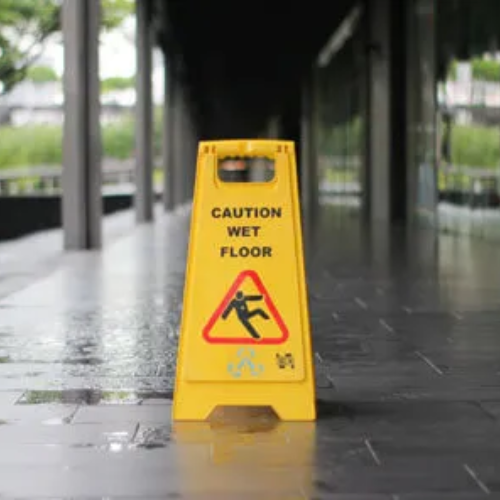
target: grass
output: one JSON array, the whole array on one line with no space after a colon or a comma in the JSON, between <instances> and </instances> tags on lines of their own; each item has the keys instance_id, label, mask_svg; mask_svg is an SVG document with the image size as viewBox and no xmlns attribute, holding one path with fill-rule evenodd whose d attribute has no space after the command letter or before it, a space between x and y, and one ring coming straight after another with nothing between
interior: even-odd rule
<instances>
[{"instance_id":1,"label":"grass","mask_svg":"<svg viewBox=\"0 0 500 500\"><path fill-rule=\"evenodd\" d=\"M27 167L43 165L62 165L62 142L63 138L62 127L58 126L51 126L33 125L21 127L0 127L0 169L7 169L19 167ZM102 126L103 156L108 158L125 159L133 156L135 145L135 130L133 117L129 116L115 123ZM155 110L154 121L154 136L153 141L154 155L158 156L161 151L161 110Z\"/></svg>"},{"instance_id":2,"label":"grass","mask_svg":"<svg viewBox=\"0 0 500 500\"><path fill-rule=\"evenodd\" d=\"M500 127L490 127L474 125L459 125L455 124L452 128L451 139L451 159L453 164L468 167L491 168L500 168ZM324 127L320 140L322 154L344 155L355 154L362 149L362 129L359 124L359 120L354 120L347 126L341 126L329 128Z\"/></svg>"},{"instance_id":3,"label":"grass","mask_svg":"<svg viewBox=\"0 0 500 500\"><path fill-rule=\"evenodd\" d=\"M4 127L0 129L0 168L7 168L33 166L45 164L61 164L62 150L61 152L62 138L62 130L58 127L27 126L22 128Z\"/></svg>"},{"instance_id":4,"label":"grass","mask_svg":"<svg viewBox=\"0 0 500 500\"><path fill-rule=\"evenodd\" d=\"M500 130L495 127L463 126L453 126L451 135L452 163L456 165L460 165L470 167L491 168L500 167Z\"/></svg>"},{"instance_id":5,"label":"grass","mask_svg":"<svg viewBox=\"0 0 500 500\"><path fill-rule=\"evenodd\" d=\"M342 184L345 183L349 183L359 181L359 171L345 170L344 171L331 168L325 168L323 172L323 179L329 182Z\"/></svg>"},{"instance_id":6,"label":"grass","mask_svg":"<svg viewBox=\"0 0 500 500\"><path fill-rule=\"evenodd\" d=\"M0 168L28 167L47 164L54 165L62 165L62 128L57 126L37 126L19 127L0 127ZM500 131L494 127L464 126L455 125L452 130L451 144L452 148L452 163L456 165L484 168L500 168ZM133 116L123 118L120 122L102 126L103 150L103 155L110 158L125 159L130 158L134 152L134 123ZM155 157L159 156L161 151L161 131L162 125L161 108L155 110L154 121L154 151ZM352 127L350 142L352 150L357 151L358 132L356 127ZM326 139L326 143L334 141L334 134ZM332 149L325 144L326 151ZM350 176L346 174L345 181Z\"/></svg>"}]
</instances>

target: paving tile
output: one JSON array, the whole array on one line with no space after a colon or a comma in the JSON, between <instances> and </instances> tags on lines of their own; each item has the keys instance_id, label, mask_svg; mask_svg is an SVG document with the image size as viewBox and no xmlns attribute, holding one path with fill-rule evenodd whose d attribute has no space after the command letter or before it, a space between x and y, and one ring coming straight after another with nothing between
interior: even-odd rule
<instances>
[{"instance_id":1,"label":"paving tile","mask_svg":"<svg viewBox=\"0 0 500 500\"><path fill-rule=\"evenodd\" d=\"M494 494L488 494L486 497L484 492L480 492L478 493L451 493L429 494L408 494L398 495L399 500L484 500L485 497L492 500L500 500L500 495Z\"/></svg>"},{"instance_id":2,"label":"paving tile","mask_svg":"<svg viewBox=\"0 0 500 500\"><path fill-rule=\"evenodd\" d=\"M487 413L495 418L500 420L500 401L483 401L482 400L481 405Z\"/></svg>"},{"instance_id":3,"label":"paving tile","mask_svg":"<svg viewBox=\"0 0 500 500\"><path fill-rule=\"evenodd\" d=\"M316 493L312 497L308 497L312 500L394 500L392 495L378 494L341 494L329 493L325 495L320 493Z\"/></svg>"},{"instance_id":4,"label":"paving tile","mask_svg":"<svg viewBox=\"0 0 500 500\"><path fill-rule=\"evenodd\" d=\"M29 424L23 425L0 425L0 442L3 450L6 446L29 445L63 445L77 447L104 447L114 443L131 442L137 430L137 424L133 423L87 424L53 425Z\"/></svg>"},{"instance_id":5,"label":"paving tile","mask_svg":"<svg viewBox=\"0 0 500 500\"><path fill-rule=\"evenodd\" d=\"M0 406L0 421L10 424L31 424L38 423L50 425L60 425L69 424L78 407L74 405L37 405L27 406L15 405L5 406Z\"/></svg>"},{"instance_id":6,"label":"paving tile","mask_svg":"<svg viewBox=\"0 0 500 500\"><path fill-rule=\"evenodd\" d=\"M71 469L62 465L58 467L48 466L32 467L28 470L24 467L3 467L0 471L0 495L9 498L70 498L135 497L144 498L150 496L161 496L171 493L179 492L180 486L176 473L167 470L162 462L156 467L141 470L134 466L127 466L103 467L102 461L86 468Z\"/></svg>"},{"instance_id":7,"label":"paving tile","mask_svg":"<svg viewBox=\"0 0 500 500\"><path fill-rule=\"evenodd\" d=\"M0 391L0 407L4 406L5 405L12 405L22 396L22 392L18 391Z\"/></svg>"},{"instance_id":8,"label":"paving tile","mask_svg":"<svg viewBox=\"0 0 500 500\"><path fill-rule=\"evenodd\" d=\"M426 234L414 233L411 246L400 233L371 233L360 230L353 216L348 224L340 223L338 208L323 208L316 244L308 254L308 276L318 391L318 419L311 434L283 424L277 432L242 427L223 430L201 425L196 432L183 433L170 421L188 236L189 212L159 216L156 224L137 228L99 253L64 255L55 272L0 300L0 475L0 495L9 498L168 498L207 499L408 500L472 500L486 496L481 484L498 499L500 444L500 354L497 252L496 246L471 243L475 251L462 254L449 239L438 235L440 252L437 258ZM13 405L25 389L25 404Z\"/></svg>"},{"instance_id":9,"label":"paving tile","mask_svg":"<svg viewBox=\"0 0 500 500\"><path fill-rule=\"evenodd\" d=\"M320 472L320 477L317 482L318 489L323 493L366 494L376 493L390 495L408 493L447 493L454 492L461 493L465 492L476 493L480 491L477 486L463 470L459 468L443 464L439 469L429 470L414 470L403 467L340 467L332 469L327 472Z\"/></svg>"},{"instance_id":10,"label":"paving tile","mask_svg":"<svg viewBox=\"0 0 500 500\"><path fill-rule=\"evenodd\" d=\"M126 423L135 422L165 424L171 420L171 407L168 405L138 405L134 406L122 405L102 405L96 406L80 407L71 421L76 424L109 423Z\"/></svg>"}]
</instances>

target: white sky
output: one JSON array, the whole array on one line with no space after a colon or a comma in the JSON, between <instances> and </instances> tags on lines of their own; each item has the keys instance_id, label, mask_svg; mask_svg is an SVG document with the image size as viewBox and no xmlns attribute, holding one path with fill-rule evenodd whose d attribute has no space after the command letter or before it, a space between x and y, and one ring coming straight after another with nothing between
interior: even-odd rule
<instances>
[{"instance_id":1,"label":"white sky","mask_svg":"<svg viewBox=\"0 0 500 500\"><path fill-rule=\"evenodd\" d=\"M129 77L134 76L136 69L135 26L135 16L130 16L121 27L109 32L102 32L99 56L100 79L118 76L123 77ZM43 54L37 64L51 66L59 76L63 76L64 62L64 57L61 34L57 34L47 44ZM164 94L164 74L161 50L156 47L153 54L153 73L152 77L153 91L153 98L156 103L162 102Z\"/></svg>"},{"instance_id":2,"label":"white sky","mask_svg":"<svg viewBox=\"0 0 500 500\"><path fill-rule=\"evenodd\" d=\"M124 23L122 27L116 29L108 33L101 33L100 60L100 78L106 78L116 76L130 77L134 75L136 67L135 61L136 57L135 45L135 16L130 16ZM49 42L43 55L43 64L52 66L57 73L62 77L63 69L63 50L60 36L58 36ZM161 62L160 51L156 48L154 56L156 60ZM157 69L157 77L161 71L161 66L156 65Z\"/></svg>"}]
</instances>

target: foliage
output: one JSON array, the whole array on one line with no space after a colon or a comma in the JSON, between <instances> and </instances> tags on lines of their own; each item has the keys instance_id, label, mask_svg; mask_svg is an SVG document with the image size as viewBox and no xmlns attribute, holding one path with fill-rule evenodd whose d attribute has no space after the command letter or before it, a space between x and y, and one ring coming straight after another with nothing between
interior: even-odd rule
<instances>
[{"instance_id":1,"label":"foliage","mask_svg":"<svg viewBox=\"0 0 500 500\"><path fill-rule=\"evenodd\" d=\"M321 144L322 154L340 156L344 155L347 156L359 154L362 148L362 121L360 117L356 117L348 122L337 126L323 129Z\"/></svg>"},{"instance_id":2,"label":"foliage","mask_svg":"<svg viewBox=\"0 0 500 500\"><path fill-rule=\"evenodd\" d=\"M135 82L134 77L111 77L104 79L101 83L101 91L104 93L113 91L118 90L123 90L127 89L134 88Z\"/></svg>"},{"instance_id":3,"label":"foliage","mask_svg":"<svg viewBox=\"0 0 500 500\"><path fill-rule=\"evenodd\" d=\"M457 78L457 62L458 61L454 60L449 64L448 70L447 79L453 81L455 81Z\"/></svg>"},{"instance_id":4,"label":"foliage","mask_svg":"<svg viewBox=\"0 0 500 500\"><path fill-rule=\"evenodd\" d=\"M108 30L116 28L120 26L126 17L133 13L135 4L134 0L101 0L102 4L102 23L104 29Z\"/></svg>"},{"instance_id":5,"label":"foliage","mask_svg":"<svg viewBox=\"0 0 500 500\"><path fill-rule=\"evenodd\" d=\"M10 91L13 87L26 78L28 69L33 65L42 53L48 39L61 28L60 21L61 0L0 0L0 93ZM114 29L133 11L133 0L102 0L102 24L105 29Z\"/></svg>"},{"instance_id":6,"label":"foliage","mask_svg":"<svg viewBox=\"0 0 500 500\"><path fill-rule=\"evenodd\" d=\"M58 165L62 164L62 128L58 126L39 126L11 127L0 127L0 168L8 168L34 166L45 164ZM132 116L129 116L116 123L106 125L102 127L103 145L103 156L111 158L126 159L132 157L134 152L134 121ZM154 111L154 154L158 157L161 153L161 138L162 118L161 107Z\"/></svg>"},{"instance_id":7,"label":"foliage","mask_svg":"<svg viewBox=\"0 0 500 500\"><path fill-rule=\"evenodd\" d=\"M453 124L451 135L451 161L455 165L484 168L500 168L500 141L498 128L475 125L466 126ZM352 156L359 155L363 148L362 139L363 141L361 123L360 118L356 118L349 123L335 127L331 127L323 131L320 145L321 155Z\"/></svg>"},{"instance_id":8,"label":"foliage","mask_svg":"<svg viewBox=\"0 0 500 500\"><path fill-rule=\"evenodd\" d=\"M31 0L0 0L0 91L7 92L26 77L27 70L39 56L44 43L48 36L57 30L59 23L56 6L51 0L39 0L35 2Z\"/></svg>"},{"instance_id":9,"label":"foliage","mask_svg":"<svg viewBox=\"0 0 500 500\"><path fill-rule=\"evenodd\" d=\"M496 61L492 60L480 59L472 59L472 74L474 79L484 81L496 82L500 81L500 63Z\"/></svg>"},{"instance_id":10,"label":"foliage","mask_svg":"<svg viewBox=\"0 0 500 500\"><path fill-rule=\"evenodd\" d=\"M453 125L452 129L451 140L451 159L453 164L458 165L472 167L495 167L500 168L500 144L498 128L494 127L466 126Z\"/></svg>"},{"instance_id":11,"label":"foliage","mask_svg":"<svg viewBox=\"0 0 500 500\"><path fill-rule=\"evenodd\" d=\"M9 168L19 166L34 166L42 164L61 164L62 128L55 126L4 127L0 128L0 168ZM456 165L484 168L500 168L500 144L497 127L468 126L454 125L452 129L451 141L452 153L452 163ZM134 119L130 115L120 121L102 127L103 141L103 154L107 157L125 159L133 156L134 146ZM339 154L344 150L346 155L354 155L361 151L361 122L355 119L348 127L339 127L329 134L335 139L335 145L328 145L327 139L322 142L321 154ZM154 116L154 155L159 156L161 151L162 107L157 107ZM346 129L350 131L348 144L344 144Z\"/></svg>"},{"instance_id":12,"label":"foliage","mask_svg":"<svg viewBox=\"0 0 500 500\"><path fill-rule=\"evenodd\" d=\"M35 83L44 83L58 81L58 77L56 73L51 67L43 66L33 66L28 68L26 76L27 79Z\"/></svg>"},{"instance_id":13,"label":"foliage","mask_svg":"<svg viewBox=\"0 0 500 500\"><path fill-rule=\"evenodd\" d=\"M472 72L472 78L479 81L500 82L500 62L493 60L479 58L475 58L470 61ZM448 80L456 80L457 76L457 61L453 61L449 66L448 75Z\"/></svg>"}]
</instances>

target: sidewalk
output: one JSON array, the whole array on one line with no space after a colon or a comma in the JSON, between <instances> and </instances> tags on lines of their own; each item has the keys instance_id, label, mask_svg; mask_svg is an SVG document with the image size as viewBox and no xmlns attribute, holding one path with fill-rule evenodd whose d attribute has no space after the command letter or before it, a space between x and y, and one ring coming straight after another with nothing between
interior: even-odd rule
<instances>
[{"instance_id":1,"label":"sidewalk","mask_svg":"<svg viewBox=\"0 0 500 500\"><path fill-rule=\"evenodd\" d=\"M0 498L239 499L470 499L499 498L500 418L499 260L497 247L480 243L462 243L458 240L421 233L407 237L378 231L371 236L359 228L355 219L338 216L339 208L325 208L319 225L314 253L309 253L309 285L317 373L319 421L315 424L284 424L262 414L231 427L219 424L172 425L170 416L189 217L188 211L160 217L155 224L136 228L110 241L102 252L68 254L57 260L43 274L31 273L31 285L4 290L0 303ZM28 253L17 262L29 262Z\"/></svg>"}]
</instances>

